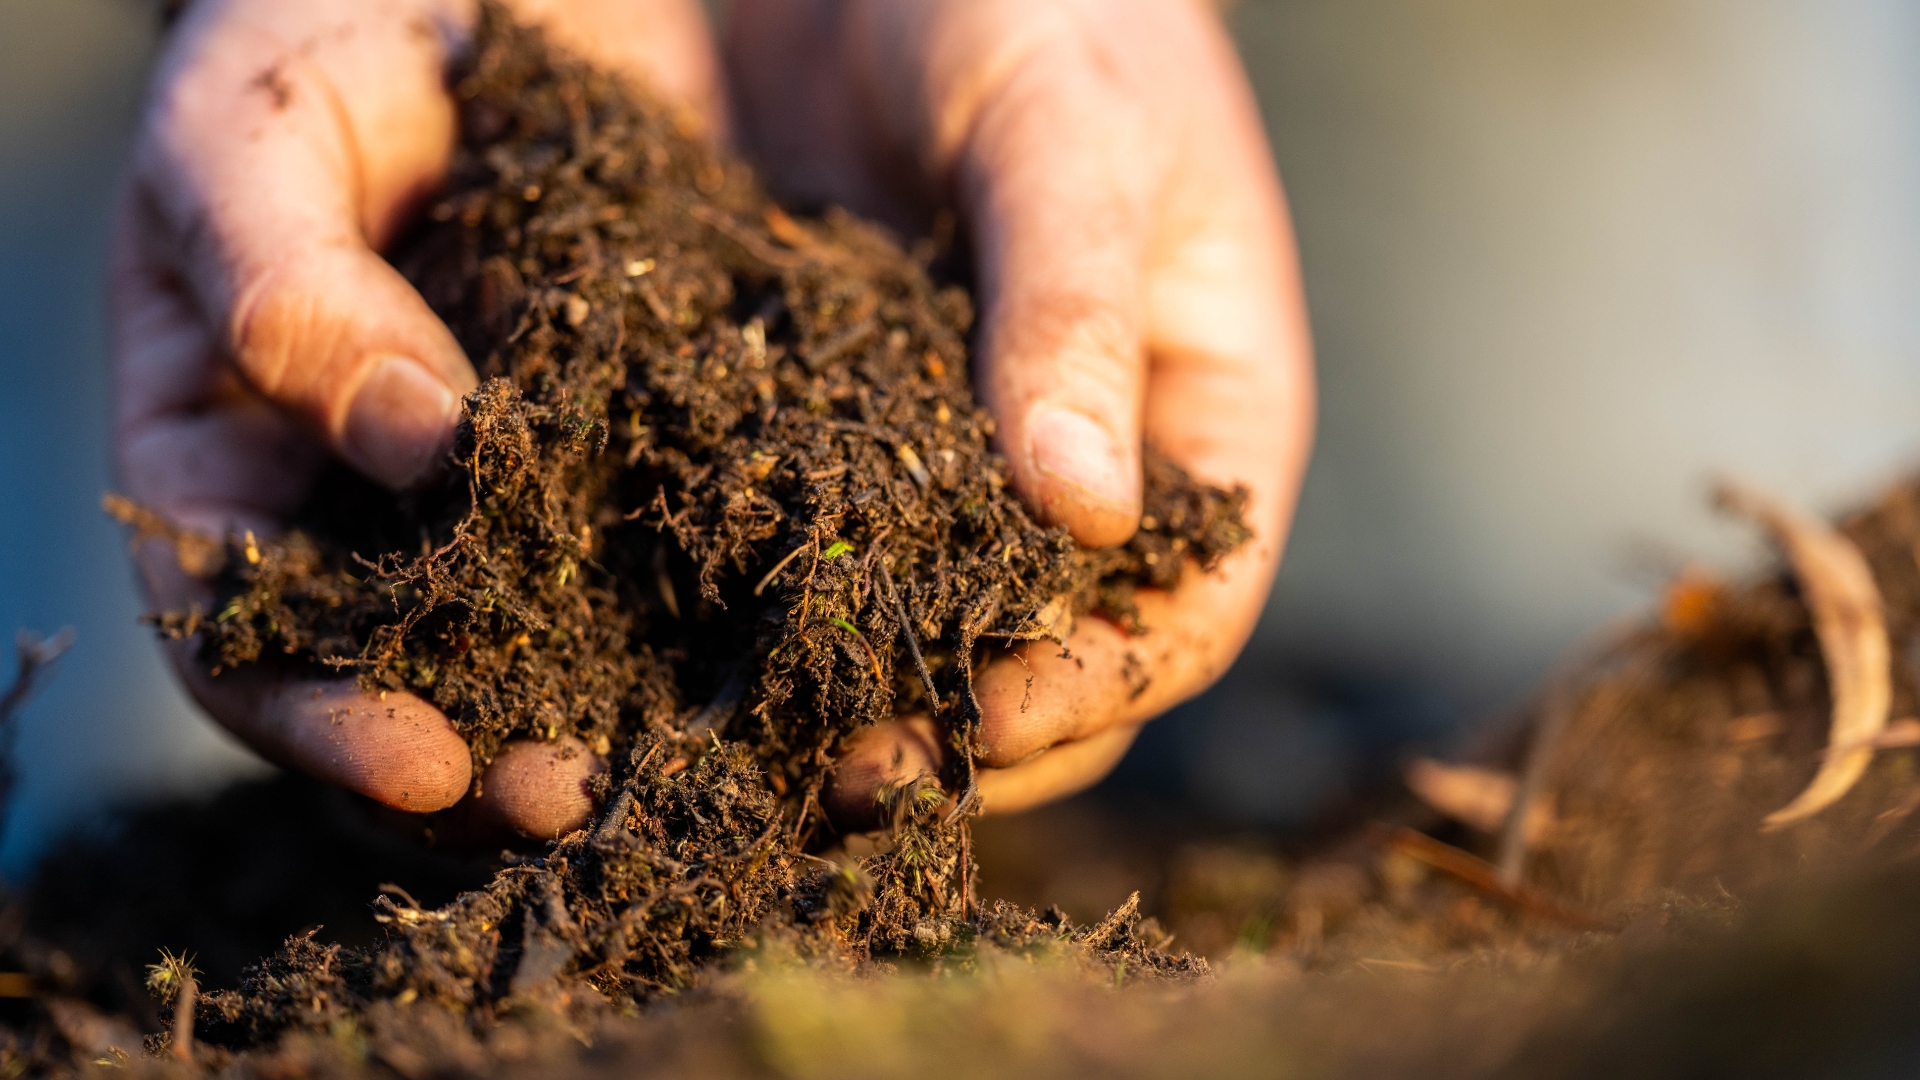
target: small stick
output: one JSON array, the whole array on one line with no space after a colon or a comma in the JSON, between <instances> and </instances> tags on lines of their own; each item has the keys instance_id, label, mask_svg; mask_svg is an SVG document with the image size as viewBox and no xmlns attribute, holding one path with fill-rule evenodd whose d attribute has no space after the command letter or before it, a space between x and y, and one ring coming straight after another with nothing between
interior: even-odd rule
<instances>
[{"instance_id":1,"label":"small stick","mask_svg":"<svg viewBox=\"0 0 1920 1080\"><path fill-rule=\"evenodd\" d=\"M182 985L174 1003L173 1031L170 1049L174 1057L190 1063L193 1059L194 1017L197 998L197 983L190 969L184 972Z\"/></svg>"},{"instance_id":2,"label":"small stick","mask_svg":"<svg viewBox=\"0 0 1920 1080\"><path fill-rule=\"evenodd\" d=\"M972 886L970 877L971 865L970 843L971 835L971 828L962 822L961 829L961 918L966 921L971 915Z\"/></svg>"},{"instance_id":3,"label":"small stick","mask_svg":"<svg viewBox=\"0 0 1920 1080\"><path fill-rule=\"evenodd\" d=\"M1548 685L1556 687L1545 704L1546 711L1530 745L1501 834L1496 863L1501 881L1510 888L1520 886L1532 836L1531 824L1535 819L1536 807L1548 792L1548 780L1561 742L1578 708L1578 697L1587 684L1575 681L1584 673L1610 662L1618 650L1632 639L1633 623L1628 619L1606 626L1590 640L1590 644L1574 649L1561 661L1559 673L1548 679Z\"/></svg>"},{"instance_id":4,"label":"small stick","mask_svg":"<svg viewBox=\"0 0 1920 1080\"><path fill-rule=\"evenodd\" d=\"M32 694L41 675L72 645L76 636L71 627L62 630L49 639L42 639L28 631L19 632L16 639L17 665L15 679L4 695L0 695L0 724L5 724Z\"/></svg>"},{"instance_id":5,"label":"small stick","mask_svg":"<svg viewBox=\"0 0 1920 1080\"><path fill-rule=\"evenodd\" d=\"M1535 807L1545 793L1547 776L1556 751L1575 711L1573 703L1565 699L1570 695L1562 693L1550 696L1542 721L1535 732L1523 770L1517 780L1501 832L1496 873L1501 883L1508 888L1521 887Z\"/></svg>"},{"instance_id":6,"label":"small stick","mask_svg":"<svg viewBox=\"0 0 1920 1080\"><path fill-rule=\"evenodd\" d=\"M884 684L886 680L883 670L878 660L876 652L862 632L848 620L838 617L832 617L829 621L833 624L853 635L861 644L869 657L877 682Z\"/></svg>"},{"instance_id":7,"label":"small stick","mask_svg":"<svg viewBox=\"0 0 1920 1080\"><path fill-rule=\"evenodd\" d=\"M685 730L688 735L703 739L716 732L723 730L746 695L748 682L744 669L737 669L730 673L710 703L704 707L689 721Z\"/></svg>"},{"instance_id":8,"label":"small stick","mask_svg":"<svg viewBox=\"0 0 1920 1080\"><path fill-rule=\"evenodd\" d=\"M595 840L612 841L623 832L635 798L635 788L631 780L622 785L618 794L599 824L595 831Z\"/></svg>"},{"instance_id":9,"label":"small stick","mask_svg":"<svg viewBox=\"0 0 1920 1080\"><path fill-rule=\"evenodd\" d=\"M906 608L894 584L884 558L878 563L882 579L893 602L912 660L926 690L932 709L937 713L941 708L941 702L929 670L911 626Z\"/></svg>"},{"instance_id":10,"label":"small stick","mask_svg":"<svg viewBox=\"0 0 1920 1080\"><path fill-rule=\"evenodd\" d=\"M793 834L789 846L797 851L802 841L802 831L808 823L808 819L813 807L817 792L817 785L810 784L805 793L802 804L794 825Z\"/></svg>"},{"instance_id":11,"label":"small stick","mask_svg":"<svg viewBox=\"0 0 1920 1080\"><path fill-rule=\"evenodd\" d=\"M786 567L803 552L810 549L813 545L810 537L809 542L801 544L778 562L759 582L753 590L753 595L760 596L765 588L770 584L778 573Z\"/></svg>"},{"instance_id":12,"label":"small stick","mask_svg":"<svg viewBox=\"0 0 1920 1080\"><path fill-rule=\"evenodd\" d=\"M1564 903L1549 894L1527 886L1507 883L1493 865L1467 852L1408 828L1376 826L1376 838L1386 847L1453 876L1474 889L1521 911L1547 918L1578 930L1616 930L1613 925L1588 912Z\"/></svg>"}]
</instances>

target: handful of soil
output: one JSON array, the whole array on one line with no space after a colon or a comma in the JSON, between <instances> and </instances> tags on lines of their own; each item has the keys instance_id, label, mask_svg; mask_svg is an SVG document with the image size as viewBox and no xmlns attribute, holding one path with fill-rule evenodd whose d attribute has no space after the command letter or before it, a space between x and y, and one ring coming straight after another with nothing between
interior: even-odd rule
<instances>
[{"instance_id":1,"label":"handful of soil","mask_svg":"<svg viewBox=\"0 0 1920 1080\"><path fill-rule=\"evenodd\" d=\"M1246 495L1197 485L1165 458L1148 457L1145 527L1122 548L1088 552L1030 518L1011 493L968 381L969 298L960 287L935 285L931 246L907 253L879 229L838 211L804 223L782 213L750 175L614 78L557 53L490 3L453 85L463 129L445 192L395 259L475 358L484 384L466 400L448 478L425 492L393 496L343 471L330 475L285 538L229 537L215 581L219 609L161 615L166 634L201 637L210 669L260 664L356 676L365 688L414 691L445 711L483 766L508 738L577 739L610 761L599 822L438 911L383 896L386 945L353 951L301 937L249 974L241 991L200 996L203 1035L240 1047L291 1025L325 1025L382 1000L438 1002L480 1015L510 998L622 1001L688 986L702 964L754 935L786 935L803 950L858 963L878 954L946 955L983 935L1006 944L1072 939L1126 957L1137 971L1196 969L1157 952L1130 912L1089 931L1013 909L975 911L965 823L974 806L972 673L992 646L1063 635L1076 614L1130 620L1133 588L1174 586L1188 560L1208 569L1249 536L1239 514ZM864 725L915 709L934 714L950 733L955 771L882 794L889 836L868 859L835 864L812 855L835 842L818 798L837 748Z\"/></svg>"}]
</instances>

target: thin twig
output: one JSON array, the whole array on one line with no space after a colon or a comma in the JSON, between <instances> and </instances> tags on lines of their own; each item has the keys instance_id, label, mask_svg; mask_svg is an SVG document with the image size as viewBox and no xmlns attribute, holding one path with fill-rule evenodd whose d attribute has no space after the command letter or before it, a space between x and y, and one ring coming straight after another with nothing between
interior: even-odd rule
<instances>
[{"instance_id":1,"label":"thin twig","mask_svg":"<svg viewBox=\"0 0 1920 1080\"><path fill-rule=\"evenodd\" d=\"M1486 895L1521 911L1550 919L1579 930L1613 930L1618 928L1607 921L1532 887L1507 883L1493 865L1465 851L1408 828L1378 826L1376 835L1382 845L1450 875Z\"/></svg>"},{"instance_id":2,"label":"thin twig","mask_svg":"<svg viewBox=\"0 0 1920 1080\"><path fill-rule=\"evenodd\" d=\"M909 620L907 610L901 597L893 582L885 560L881 559L879 565L882 581L886 586L902 628L911 658L926 690L932 710L936 713L941 709L941 701Z\"/></svg>"},{"instance_id":3,"label":"thin twig","mask_svg":"<svg viewBox=\"0 0 1920 1080\"><path fill-rule=\"evenodd\" d=\"M851 634L859 641L869 658L877 681L884 685L886 681L886 677L875 651L863 633L850 621L840 617L833 617L828 621Z\"/></svg>"},{"instance_id":4,"label":"thin twig","mask_svg":"<svg viewBox=\"0 0 1920 1080\"><path fill-rule=\"evenodd\" d=\"M180 1060L188 1062L193 1061L194 1017L197 1000L197 982L189 969L184 975L182 984L174 1003L173 1029L170 1052Z\"/></svg>"},{"instance_id":5,"label":"thin twig","mask_svg":"<svg viewBox=\"0 0 1920 1080\"><path fill-rule=\"evenodd\" d=\"M1501 882L1510 887L1520 887L1532 836L1530 825L1542 798L1547 794L1548 780L1562 740L1578 708L1578 698L1602 665L1611 661L1618 649L1634 640L1635 622L1626 618L1605 626L1583 646L1574 648L1561 662L1559 672L1547 681L1554 688L1544 706L1545 712L1531 742L1501 834L1496 861Z\"/></svg>"},{"instance_id":6,"label":"thin twig","mask_svg":"<svg viewBox=\"0 0 1920 1080\"><path fill-rule=\"evenodd\" d=\"M33 695L50 666L74 643L75 633L70 626L59 631L51 638L43 639L31 631L21 630L16 636L17 667L13 683L0 698L0 806L5 806L17 779L14 747L18 734L17 712Z\"/></svg>"},{"instance_id":7,"label":"thin twig","mask_svg":"<svg viewBox=\"0 0 1920 1080\"><path fill-rule=\"evenodd\" d=\"M759 596L781 570L785 569L789 564L803 552L815 546L813 538L810 537L808 541L798 546L781 560L758 582L753 591L753 595Z\"/></svg>"},{"instance_id":8,"label":"thin twig","mask_svg":"<svg viewBox=\"0 0 1920 1080\"><path fill-rule=\"evenodd\" d=\"M688 723L685 729L687 736L704 739L717 732L722 732L745 697L748 687L748 679L744 668L736 668L726 678L710 703L701 709Z\"/></svg>"},{"instance_id":9,"label":"thin twig","mask_svg":"<svg viewBox=\"0 0 1920 1080\"><path fill-rule=\"evenodd\" d=\"M818 783L809 785L804 795L802 804L794 825L793 834L788 846L797 850L802 844L802 831L807 824L818 792Z\"/></svg>"},{"instance_id":10,"label":"thin twig","mask_svg":"<svg viewBox=\"0 0 1920 1080\"><path fill-rule=\"evenodd\" d=\"M630 780L623 784L618 794L595 830L595 839L601 841L611 841L623 832L635 798L634 782Z\"/></svg>"},{"instance_id":11,"label":"thin twig","mask_svg":"<svg viewBox=\"0 0 1920 1080\"><path fill-rule=\"evenodd\" d=\"M43 639L31 631L21 630L16 637L17 666L15 679L4 695L0 697L0 726L10 723L15 713L31 696L45 672L75 641L75 632L69 627L61 630L51 638Z\"/></svg>"},{"instance_id":12,"label":"thin twig","mask_svg":"<svg viewBox=\"0 0 1920 1080\"><path fill-rule=\"evenodd\" d=\"M606 842L617 837L623 832L637 793L638 775L665 743L656 741L636 763L634 759L638 747L628 751L628 777L596 826L594 832L594 839Z\"/></svg>"}]
</instances>

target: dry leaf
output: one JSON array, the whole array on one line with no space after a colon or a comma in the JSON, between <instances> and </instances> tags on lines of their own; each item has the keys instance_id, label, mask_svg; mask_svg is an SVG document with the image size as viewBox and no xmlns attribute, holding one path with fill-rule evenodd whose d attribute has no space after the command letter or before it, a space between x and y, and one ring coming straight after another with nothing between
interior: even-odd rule
<instances>
[{"instance_id":1,"label":"dry leaf","mask_svg":"<svg viewBox=\"0 0 1920 1080\"><path fill-rule=\"evenodd\" d=\"M1836 750L1825 758L1810 784L1791 803L1764 818L1763 829L1776 829L1811 816L1840 799L1862 776L1874 753L1873 741L1886 727L1891 698L1890 649L1879 592L1864 557L1851 541L1821 522L1761 492L1728 481L1718 489L1718 505L1751 518L1767 528L1786 551L1812 615L1834 702L1828 745Z\"/></svg>"}]
</instances>

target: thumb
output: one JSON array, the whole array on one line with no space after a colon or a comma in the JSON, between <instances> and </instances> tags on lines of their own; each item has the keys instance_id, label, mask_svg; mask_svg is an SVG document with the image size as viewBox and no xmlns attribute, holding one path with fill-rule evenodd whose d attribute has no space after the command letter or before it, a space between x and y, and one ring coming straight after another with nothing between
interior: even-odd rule
<instances>
[{"instance_id":1,"label":"thumb","mask_svg":"<svg viewBox=\"0 0 1920 1080\"><path fill-rule=\"evenodd\" d=\"M199 56L160 86L135 162L138 232L150 258L176 269L218 345L252 387L362 472L392 487L407 487L426 473L450 438L462 395L477 383L472 369L454 337L403 277L368 245L366 227L386 228L405 192L425 187L451 139L452 119L443 91L385 95L369 104L356 100L361 88L342 95L321 63L261 42L202 42ZM382 154L356 126L355 116L370 114L387 136L401 130L414 145L438 145L442 153ZM396 165L413 175L396 178Z\"/></svg>"},{"instance_id":2,"label":"thumb","mask_svg":"<svg viewBox=\"0 0 1920 1080\"><path fill-rule=\"evenodd\" d=\"M1033 51L984 104L955 162L955 174L977 249L983 307L979 385L998 425L999 444L1011 463L1014 485L1045 523L1065 526L1083 545L1102 546L1125 542L1138 527L1142 495L1141 439L1145 379L1145 269L1152 229L1152 153L1144 119L1091 59L1065 44Z\"/></svg>"}]
</instances>

